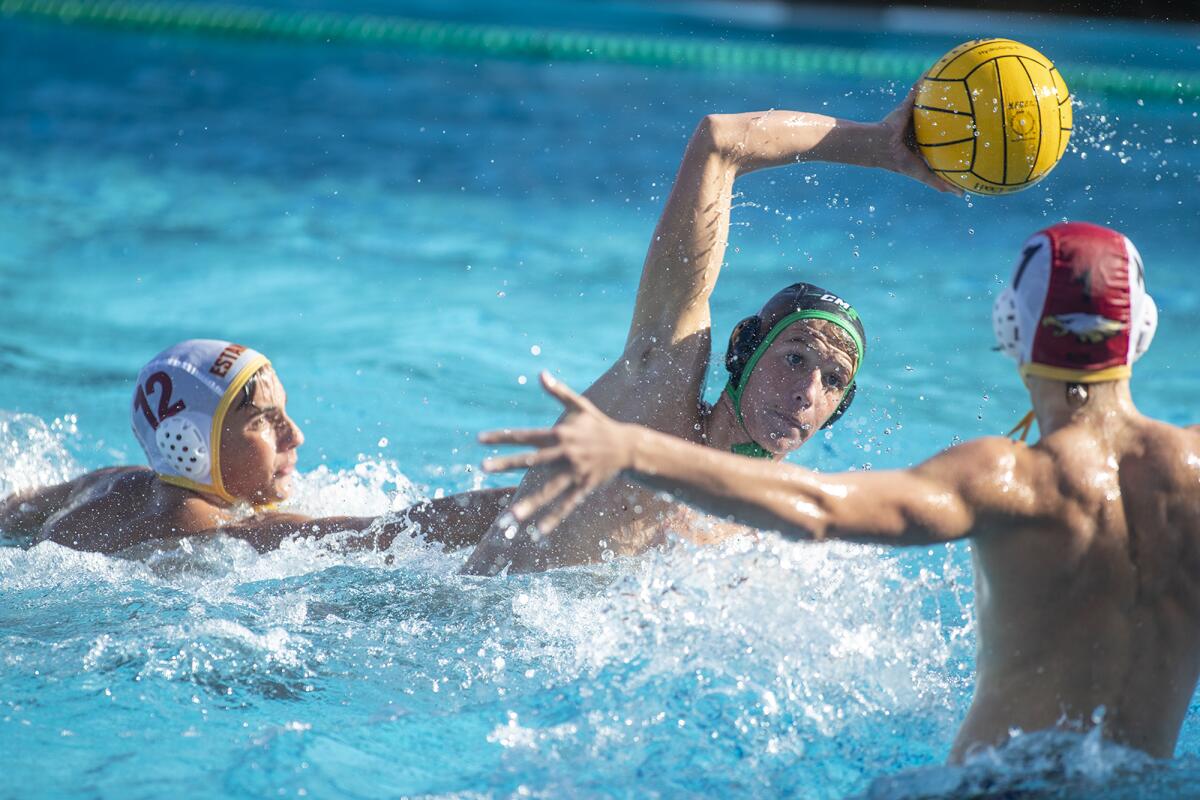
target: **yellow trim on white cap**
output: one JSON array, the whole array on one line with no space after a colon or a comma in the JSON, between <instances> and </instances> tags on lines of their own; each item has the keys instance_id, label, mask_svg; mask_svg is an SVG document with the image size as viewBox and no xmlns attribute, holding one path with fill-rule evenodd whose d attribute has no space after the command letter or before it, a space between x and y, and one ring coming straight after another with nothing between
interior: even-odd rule
<instances>
[{"instance_id":1,"label":"yellow trim on white cap","mask_svg":"<svg viewBox=\"0 0 1200 800\"><path fill-rule=\"evenodd\" d=\"M1098 370L1084 370L1056 367L1034 363L1021 365L1020 370L1021 376L1031 376L1073 383L1095 383L1126 379L1130 377L1132 371L1130 365L1121 365Z\"/></svg>"},{"instance_id":2,"label":"yellow trim on white cap","mask_svg":"<svg viewBox=\"0 0 1200 800\"><path fill-rule=\"evenodd\" d=\"M194 491L208 494L212 494L216 493L213 486L197 482L190 479L178 476L160 473L156 474L160 481L167 484ZM221 494L221 498L231 502L235 502Z\"/></svg>"},{"instance_id":3,"label":"yellow trim on white cap","mask_svg":"<svg viewBox=\"0 0 1200 800\"><path fill-rule=\"evenodd\" d=\"M235 504L236 500L225 490L221 476L219 454L224 418L237 395L258 370L265 366L269 366L270 362L265 356L259 355L246 364L228 386L217 407L213 417L210 440L211 461L210 476L212 484L211 488L220 498Z\"/></svg>"}]
</instances>

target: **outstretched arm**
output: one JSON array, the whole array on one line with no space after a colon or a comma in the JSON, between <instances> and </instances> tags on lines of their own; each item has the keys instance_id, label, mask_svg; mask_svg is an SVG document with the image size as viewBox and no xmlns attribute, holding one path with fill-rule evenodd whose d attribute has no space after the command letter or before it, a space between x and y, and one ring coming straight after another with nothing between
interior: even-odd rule
<instances>
[{"instance_id":1,"label":"outstretched arm","mask_svg":"<svg viewBox=\"0 0 1200 800\"><path fill-rule=\"evenodd\" d=\"M543 372L545 388L565 405L568 414L551 430L491 432L480 437L487 444L534 444L539 450L486 462L485 469L495 472L542 465L556 473L551 482L558 490L530 495L509 509L516 525L534 524L544 532L554 528L586 494L622 473L650 487L666 491L705 512L751 526L779 531L788 538L833 539L908 545L947 541L985 532L1017 518L1034 516L1035 492L1027 491L1032 467L1026 447L1001 439L982 439L952 448L911 469L824 475L790 465L764 462L721 452L635 425L618 423L604 416L587 400Z\"/></svg>"},{"instance_id":2,"label":"outstretched arm","mask_svg":"<svg viewBox=\"0 0 1200 800\"><path fill-rule=\"evenodd\" d=\"M476 545L492 522L509 503L516 489L512 487L497 489L478 490L420 502L402 511L400 519L379 525L374 517L335 517L313 518L295 514L277 513L261 515L236 525L221 527L204 533L227 535L245 540L261 552L277 549L284 540L298 535L322 537L335 533L358 531L361 535L346 536L341 544L352 549L386 549L399 535L416 536L418 532L427 542L444 544L450 550Z\"/></svg>"},{"instance_id":3,"label":"outstretched arm","mask_svg":"<svg viewBox=\"0 0 1200 800\"><path fill-rule=\"evenodd\" d=\"M666 347L710 326L709 302L723 262L728 236L733 185L737 177L757 170L809 161L824 161L885 168L914 178L942 191L959 191L933 174L909 147L913 93L879 124L863 124L810 113L774 110L739 114L707 116L700 122L689 143L646 257L626 347L627 356L659 345Z\"/></svg>"}]
</instances>

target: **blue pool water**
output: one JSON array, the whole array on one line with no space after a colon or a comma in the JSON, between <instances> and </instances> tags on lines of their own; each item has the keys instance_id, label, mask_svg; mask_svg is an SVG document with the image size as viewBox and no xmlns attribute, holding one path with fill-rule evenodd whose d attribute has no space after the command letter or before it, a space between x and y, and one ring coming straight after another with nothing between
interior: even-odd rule
<instances>
[{"instance_id":1,"label":"blue pool water","mask_svg":"<svg viewBox=\"0 0 1200 800\"><path fill-rule=\"evenodd\" d=\"M0 494L139 457L125 414L136 369L163 346L195 335L235 338L272 356L306 436L294 508L312 514L382 514L424 495L504 482L479 476L476 431L500 424L544 424L555 412L530 379L545 367L582 387L620 352L645 247L690 130L703 113L789 106L867 120L885 114L905 87L866 81L731 75L612 65L511 62L344 47L227 41L48 27L4 20L0 35ZM302 542L265 556L225 541L143 564L7 539L0 551L0 796L164 797L591 796L923 797L991 790L1116 797L1184 795L1200 773L1200 702L1192 702L1175 760L1158 764L1086 737L1048 743L1038 737L968 770L939 767L971 696L974 646L969 545L894 553L868 547L788 545L771 538L703 550L685 547L590 568L492 580L456 577L461 557L404 540L387 553L349 554ZM1133 380L1142 411L1174 423L1195 422L1196 225L1198 102L1081 95L1070 154L1046 182L1012 198L954 200L897 177L821 165L751 176L740 185L727 267L714 298L717 339L777 287L803 278L837 288L863 310L871 343L857 401L844 423L793 459L821 469L905 466L958 439L1005 431L1026 409L1015 371L991 349L990 302L1027 233L1066 218L1120 227L1139 244L1162 316L1158 337ZM813 29L788 20L730 20L729 8L609 4L372 4L356 8L451 18L874 47L936 55L970 35L1005 34L1077 60L1200 69L1195 29L928 17L928 31ZM1048 751L1067 752L1068 770L1053 769Z\"/></svg>"}]
</instances>

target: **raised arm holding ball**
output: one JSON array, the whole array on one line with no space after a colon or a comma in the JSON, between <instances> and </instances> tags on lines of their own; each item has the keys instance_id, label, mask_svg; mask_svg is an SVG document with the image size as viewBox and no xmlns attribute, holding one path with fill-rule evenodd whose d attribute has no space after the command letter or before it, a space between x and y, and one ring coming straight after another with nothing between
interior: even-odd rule
<instances>
[{"instance_id":1,"label":"raised arm holding ball","mask_svg":"<svg viewBox=\"0 0 1200 800\"><path fill-rule=\"evenodd\" d=\"M767 470L840 415L852 398L855 377L865 354L864 326L848 302L834 293L806 283L790 285L770 297L758 313L740 322L730 338L726 359L731 381L712 407L701 399L712 343L709 301L725 259L733 185L739 176L765 168L823 161L881 168L906 175L944 192L959 191L932 173L912 148L912 93L880 123L862 124L804 112L772 111L705 117L694 132L647 253L625 349L617 360L585 393L594 405L619 421L637 424L705 446L712 451L759 457ZM515 525L510 515L501 515L463 568L473 574L495 574L503 570L528 571L599 560L604 552L633 555L662 542L668 529L703 543L720 539L741 528L718 525L629 481L619 480L589 498L552 536L542 537L535 525ZM534 468L523 479L517 497L578 493L560 476Z\"/></svg>"},{"instance_id":2,"label":"raised arm holding ball","mask_svg":"<svg viewBox=\"0 0 1200 800\"><path fill-rule=\"evenodd\" d=\"M1063 223L1037 233L1023 245L1009 288L994 303L993 324L999 348L1016 361L1033 404L1020 442L985 437L947 450L908 470L822 475L789 465L765 465L609 418L592 402L544 374L543 384L567 409L554 429L484 433L484 443L534 445L533 452L488 461L490 472L536 467L544 477L542 489L523 495L510 511L516 526L536 526L546 536L586 495L615 480L636 482L735 523L778 531L787 538L821 541L836 539L903 547L972 538L978 613L978 672L974 701L950 751L952 760L1006 741L1017 731L1100 729L1106 737L1164 759L1172 755L1200 670L1200 425L1181 429L1140 415L1128 387L1133 363L1148 349L1157 325L1157 307L1146 291L1143 261L1131 242L1116 231L1085 223ZM964 43L938 62L921 83L916 111L918 143L932 166L964 188L998 195L1029 186L1057 164L1070 134L1070 98L1060 76L1039 53L1008 39ZM1032 447L1023 443L1035 418L1042 438Z\"/></svg>"}]
</instances>

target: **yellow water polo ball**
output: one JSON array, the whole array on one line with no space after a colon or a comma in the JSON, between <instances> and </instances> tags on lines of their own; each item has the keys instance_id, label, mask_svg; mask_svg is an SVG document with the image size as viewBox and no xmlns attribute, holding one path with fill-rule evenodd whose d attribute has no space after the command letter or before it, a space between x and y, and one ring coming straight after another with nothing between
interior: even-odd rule
<instances>
[{"instance_id":1,"label":"yellow water polo ball","mask_svg":"<svg viewBox=\"0 0 1200 800\"><path fill-rule=\"evenodd\" d=\"M1064 154L1073 125L1069 90L1052 62L1035 49L1007 38L972 40L952 49L930 68L919 82L913 113L916 145L929 167L949 181L972 193L1007 194L1027 188L1047 175Z\"/></svg>"}]
</instances>

